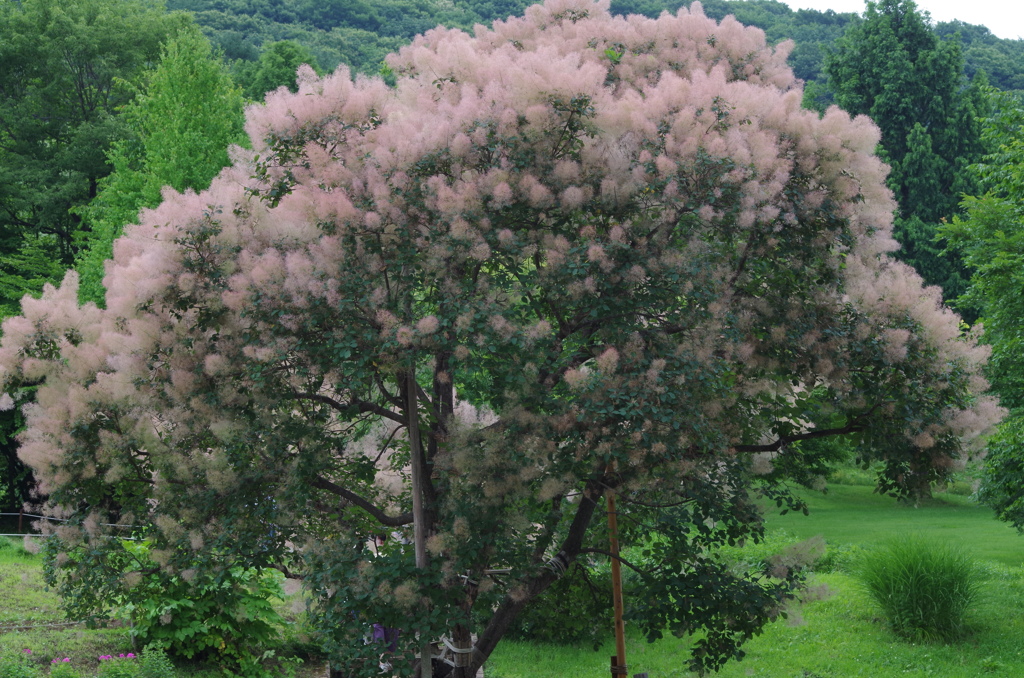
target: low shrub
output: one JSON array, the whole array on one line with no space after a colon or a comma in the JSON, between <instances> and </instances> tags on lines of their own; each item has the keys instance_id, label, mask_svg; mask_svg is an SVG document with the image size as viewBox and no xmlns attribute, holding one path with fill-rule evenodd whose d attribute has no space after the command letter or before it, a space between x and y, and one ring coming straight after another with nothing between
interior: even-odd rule
<instances>
[{"instance_id":1,"label":"low shrub","mask_svg":"<svg viewBox=\"0 0 1024 678\"><path fill-rule=\"evenodd\" d=\"M174 666L164 652L157 648L145 648L139 656L139 669L138 678L166 678L174 675Z\"/></svg>"},{"instance_id":2,"label":"low shrub","mask_svg":"<svg viewBox=\"0 0 1024 678\"><path fill-rule=\"evenodd\" d=\"M30 662L30 652L27 650L5 649L0 652L0 678L39 678L40 674L39 670Z\"/></svg>"},{"instance_id":3,"label":"low shrub","mask_svg":"<svg viewBox=\"0 0 1024 678\"><path fill-rule=\"evenodd\" d=\"M81 674L75 666L69 661L64 661L54 659L47 678L81 678Z\"/></svg>"},{"instance_id":4,"label":"low shrub","mask_svg":"<svg viewBox=\"0 0 1024 678\"><path fill-rule=\"evenodd\" d=\"M966 631L967 612L979 596L983 574L970 556L962 548L946 543L932 543L916 536L904 536L889 541L882 547L865 553L855 574L869 595L879 606L892 629L897 635L914 641L929 640L951 641L962 637Z\"/></svg>"},{"instance_id":5,"label":"low shrub","mask_svg":"<svg viewBox=\"0 0 1024 678\"><path fill-rule=\"evenodd\" d=\"M825 554L814 564L814 571L822 573L850 573L854 572L865 553L865 549L857 544L838 544L826 543Z\"/></svg>"},{"instance_id":6,"label":"low shrub","mask_svg":"<svg viewBox=\"0 0 1024 678\"><path fill-rule=\"evenodd\" d=\"M284 578L280 572L234 566L219 572L198 572L187 578L181 575L170 576L154 568L116 602L132 621L132 632L143 645L189 659L199 656L219 663L224 669L238 672L254 678L262 674L261 661L274 653L266 648L277 644L284 619L273 606L272 599L284 597L281 585ZM125 542L123 547L141 563L149 563L149 544L145 542Z\"/></svg>"}]
</instances>

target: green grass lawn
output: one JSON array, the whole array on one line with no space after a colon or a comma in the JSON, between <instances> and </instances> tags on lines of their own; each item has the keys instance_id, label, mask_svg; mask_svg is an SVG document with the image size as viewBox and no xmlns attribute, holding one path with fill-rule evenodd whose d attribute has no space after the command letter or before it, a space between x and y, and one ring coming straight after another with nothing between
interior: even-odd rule
<instances>
[{"instance_id":1,"label":"green grass lawn","mask_svg":"<svg viewBox=\"0 0 1024 678\"><path fill-rule=\"evenodd\" d=\"M899 533L912 532L937 540L959 542L968 547L977 559L1016 567L1024 564L1024 539L1012 527L995 519L991 510L973 503L968 497L937 493L934 498L917 506L899 503L894 499L874 493L870 487L846 485L830 485L827 493L805 491L802 495L810 507L810 516L791 513L784 516L766 510L769 527L782 529L801 538L823 535L829 543L875 545Z\"/></svg>"},{"instance_id":2,"label":"green grass lawn","mask_svg":"<svg viewBox=\"0 0 1024 678\"><path fill-rule=\"evenodd\" d=\"M804 496L810 507L810 515L768 513L768 530L783 531L801 540L822 534L829 543L871 547L899 534L915 533L942 541L955 541L967 547L989 572L982 599L971 619L973 632L965 641L953 644L932 643L913 644L895 639L887 630L871 602L848 573L815 575L816 582L826 584L832 593L829 598L794 609L788 618L769 625L764 634L745 645L746 659L728 664L718 675L724 678L842 678L858 676L877 678L901 677L974 678L981 676L1024 676L1024 539L1011 528L995 520L990 510L976 505L963 496L941 494L915 507L873 493L868 486L835 485L825 494L808 491ZM599 651L523 642L502 642L487 665L487 678L579 678L608 675L609 657L615 650L610 640ZM684 669L689 641L669 637L650 645L634 632L626 643L630 674L647 671L651 678L681 678L693 675Z\"/></svg>"},{"instance_id":3,"label":"green grass lawn","mask_svg":"<svg viewBox=\"0 0 1024 678\"><path fill-rule=\"evenodd\" d=\"M975 631L966 642L955 644L911 644L896 640L885 629L871 604L848 574L821 575L816 579L834 591L828 600L810 603L789 618L770 625L764 634L746 645L746 659L728 664L718 675L724 678L844 678L858 676L874 678L902 677L973 678L984 675L1014 677L1024 674L1024 580L1020 571L1000 573L988 582L986 596L973 619ZM487 666L487 678L588 678L608 675L609 656L615 652L610 641L598 652L532 643L502 642ZM646 671L653 678L681 678L693 675L684 669L689 641L669 637L651 645L633 633L627 641L627 657L631 674Z\"/></svg>"},{"instance_id":4,"label":"green grass lawn","mask_svg":"<svg viewBox=\"0 0 1024 678\"><path fill-rule=\"evenodd\" d=\"M102 654L115 654L132 651L127 629L106 629L86 631L83 626L66 624L56 595L45 590L40 558L12 545L6 538L0 538L0 633L0 647L31 648L41 658L64 657L71 653L79 657L97 657Z\"/></svg>"}]
</instances>

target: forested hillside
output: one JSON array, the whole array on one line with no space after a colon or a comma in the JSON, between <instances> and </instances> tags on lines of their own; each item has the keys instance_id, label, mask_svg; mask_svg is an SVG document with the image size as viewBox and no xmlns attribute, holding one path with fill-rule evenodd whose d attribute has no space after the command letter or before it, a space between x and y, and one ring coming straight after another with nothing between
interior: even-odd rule
<instances>
[{"instance_id":1,"label":"forested hillside","mask_svg":"<svg viewBox=\"0 0 1024 678\"><path fill-rule=\"evenodd\" d=\"M215 45L219 46L228 60L255 61L265 45L277 41L292 40L308 48L323 69L330 71L343 62L362 72L377 72L385 56L415 36L439 25L469 29L476 23L491 23L494 19L522 13L531 0L496 0L477 2L464 0L423 2L408 0L384 0L368 2L363 0L299 0L295 2L279 0L170 0L167 8L191 11Z\"/></svg>"},{"instance_id":2,"label":"forested hillside","mask_svg":"<svg viewBox=\"0 0 1024 678\"><path fill-rule=\"evenodd\" d=\"M190 11L228 60L256 61L263 47L275 41L292 40L307 47L326 71L344 62L361 72L376 72L384 55L421 33L437 25L471 29L473 25L520 14L530 0L442 0L433 2L340 0L285 2L278 0L169 0L168 8ZM701 3L707 16L720 20L731 13L743 24L762 28L770 43L790 39L796 43L789 61L797 76L805 81L820 80L824 54L859 15L829 11L795 10L776 0L705 0ZM991 83L1001 89L1024 89L1024 43L997 38L985 27L956 21L936 24L935 33L944 38L959 33L964 44L967 75L972 76L979 70L985 70ZM654 18L663 11L674 12L696 0L612 0L611 9L616 14L641 14Z\"/></svg>"}]
</instances>

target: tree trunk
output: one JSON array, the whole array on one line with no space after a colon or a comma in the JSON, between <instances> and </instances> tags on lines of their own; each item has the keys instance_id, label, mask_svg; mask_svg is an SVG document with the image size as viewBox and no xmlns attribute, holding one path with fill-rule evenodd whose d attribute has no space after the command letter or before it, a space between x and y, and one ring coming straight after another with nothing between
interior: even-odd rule
<instances>
[{"instance_id":1,"label":"tree trunk","mask_svg":"<svg viewBox=\"0 0 1024 678\"><path fill-rule=\"evenodd\" d=\"M452 675L455 678L474 678L478 669L473 667L473 656L475 652L455 652L455 659L456 666ZM452 645L458 650L472 650L474 647L470 630L466 627L462 625L456 625L452 632Z\"/></svg>"}]
</instances>

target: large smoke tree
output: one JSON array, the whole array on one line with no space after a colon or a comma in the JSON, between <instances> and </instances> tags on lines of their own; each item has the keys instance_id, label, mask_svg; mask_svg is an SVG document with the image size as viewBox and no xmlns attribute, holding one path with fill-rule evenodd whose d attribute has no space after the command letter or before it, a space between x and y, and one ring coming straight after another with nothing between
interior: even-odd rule
<instances>
[{"instance_id":1,"label":"large smoke tree","mask_svg":"<svg viewBox=\"0 0 1024 678\"><path fill-rule=\"evenodd\" d=\"M864 459L881 460L880 490L902 496L947 477L968 454L967 442L1000 417L979 373L987 353L909 267L890 259L892 206L873 123L833 108L822 117L800 108L802 92L786 63L787 45L769 48L761 31L706 18L698 6L656 19L611 17L606 2L553 0L474 35L437 28L388 59L398 84L300 69L297 94L280 89L246 114L253 151L235 150L235 161L201 194L170 192L116 243L106 279L106 309L78 304L74 273L4 324L0 363L8 407L34 387L20 453L70 520L52 539L54 573L76 604L99 615L106 596L137 581L140 573L118 571L106 556L120 548L110 523L144 526L163 575L184 577L240 559L302 576L332 666L348 675L376 675L378 647L362 643L370 622L402 629L392 663L403 676L414 671L418 640L445 635L462 652L458 677L474 675L520 613L576 563L586 566L607 549L599 506L615 490L623 542L649 548L631 618L649 636L695 634L692 668L706 671L741 653L740 645L780 613L801 582L798 567L737 573L716 557L716 546L762 535L761 499L799 508L787 487L820 484L824 449L804 442L834 435L855 436ZM398 535L377 552L366 545L381 533Z\"/></svg>"}]
</instances>

